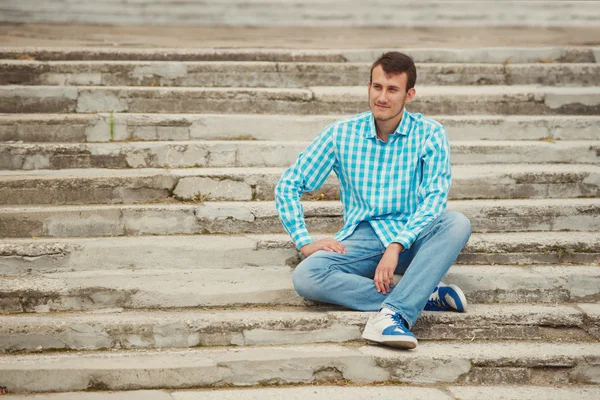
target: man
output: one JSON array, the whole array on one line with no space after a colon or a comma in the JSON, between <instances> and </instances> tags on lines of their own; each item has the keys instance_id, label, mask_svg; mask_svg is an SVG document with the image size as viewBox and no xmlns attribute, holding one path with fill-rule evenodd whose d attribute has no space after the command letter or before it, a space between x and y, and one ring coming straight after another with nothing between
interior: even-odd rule
<instances>
[{"instance_id":1,"label":"man","mask_svg":"<svg viewBox=\"0 0 600 400\"><path fill-rule=\"evenodd\" d=\"M415 97L416 68L412 58L398 52L387 52L373 63L368 88L370 111L334 123L326 127L283 175L275 190L277 207L282 223L305 258L293 272L293 285L298 294L309 299L336 304L360 311L380 311L370 318L363 333L363 338L386 345L409 349L416 347L417 340L410 330L423 309L465 311L467 299L458 287L440 282L470 237L471 229L469 220L459 212L445 212L451 179L448 139L442 125L417 113L409 113L404 106ZM340 194L344 209L344 227L332 238L313 241L306 228L300 198L302 193L318 189L333 169L340 182ZM394 285L394 273L404 274L399 283Z\"/></svg>"}]
</instances>

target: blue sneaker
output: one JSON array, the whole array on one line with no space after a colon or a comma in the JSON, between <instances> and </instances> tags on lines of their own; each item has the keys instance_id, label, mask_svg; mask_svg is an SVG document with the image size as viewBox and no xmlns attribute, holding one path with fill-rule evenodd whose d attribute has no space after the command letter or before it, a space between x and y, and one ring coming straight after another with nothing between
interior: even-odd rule
<instances>
[{"instance_id":1,"label":"blue sneaker","mask_svg":"<svg viewBox=\"0 0 600 400\"><path fill-rule=\"evenodd\" d=\"M440 284L436 287L434 291L430 296L424 310L429 311L450 311L465 312L467 307L467 301L465 296L461 289L457 286L452 284L446 285L440 281Z\"/></svg>"},{"instance_id":2,"label":"blue sneaker","mask_svg":"<svg viewBox=\"0 0 600 400\"><path fill-rule=\"evenodd\" d=\"M412 349L416 347L418 342L414 334L411 333L404 323L404 319L399 314L392 310L386 308L382 308L379 313L371 317L368 321L361 338L374 342L389 346L407 349Z\"/></svg>"}]
</instances>

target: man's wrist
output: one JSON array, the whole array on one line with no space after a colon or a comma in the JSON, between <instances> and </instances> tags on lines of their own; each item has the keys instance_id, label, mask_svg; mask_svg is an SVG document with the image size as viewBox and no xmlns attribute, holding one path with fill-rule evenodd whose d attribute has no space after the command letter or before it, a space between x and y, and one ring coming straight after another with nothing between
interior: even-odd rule
<instances>
[{"instance_id":1,"label":"man's wrist","mask_svg":"<svg viewBox=\"0 0 600 400\"><path fill-rule=\"evenodd\" d=\"M404 246L402 244L395 242L393 242L388 245L387 250L393 251L399 254L404 250Z\"/></svg>"}]
</instances>

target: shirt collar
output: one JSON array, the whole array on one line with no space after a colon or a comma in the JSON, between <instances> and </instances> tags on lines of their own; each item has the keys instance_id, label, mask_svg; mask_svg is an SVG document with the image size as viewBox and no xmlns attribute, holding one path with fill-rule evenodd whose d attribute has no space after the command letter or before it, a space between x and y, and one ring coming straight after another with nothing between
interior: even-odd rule
<instances>
[{"instance_id":1,"label":"shirt collar","mask_svg":"<svg viewBox=\"0 0 600 400\"><path fill-rule=\"evenodd\" d=\"M409 134L411 126L411 114L404 107L401 121L392 134L397 134L405 136ZM374 117L371 111L369 118L369 129L366 130L364 136L367 138L376 138L376 130Z\"/></svg>"}]
</instances>

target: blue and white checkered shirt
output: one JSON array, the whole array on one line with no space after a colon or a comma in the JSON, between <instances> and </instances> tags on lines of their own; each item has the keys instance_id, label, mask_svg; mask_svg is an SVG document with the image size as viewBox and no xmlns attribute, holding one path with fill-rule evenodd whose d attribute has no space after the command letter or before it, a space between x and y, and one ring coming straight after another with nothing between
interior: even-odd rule
<instances>
[{"instance_id":1,"label":"blue and white checkered shirt","mask_svg":"<svg viewBox=\"0 0 600 400\"><path fill-rule=\"evenodd\" d=\"M431 222L445 211L451 180L451 169L448 139L444 128L441 124L418 113L410 113L405 109L400 123L386 143L377 138L373 114L369 111L333 123L325 128L282 176L275 190L276 206L282 223L298 249L313 241L306 228L300 197L304 192L318 190L333 169L340 182L340 196L344 210L344 225L334 238L339 241L350 236L361 221L368 221L385 247L394 242L402 244L406 250L410 248L421 231Z\"/></svg>"}]
</instances>

